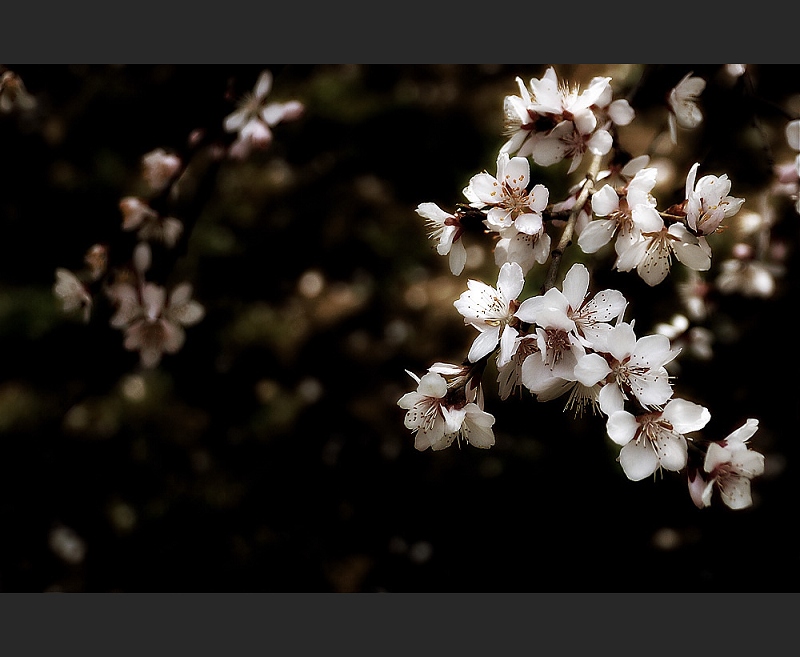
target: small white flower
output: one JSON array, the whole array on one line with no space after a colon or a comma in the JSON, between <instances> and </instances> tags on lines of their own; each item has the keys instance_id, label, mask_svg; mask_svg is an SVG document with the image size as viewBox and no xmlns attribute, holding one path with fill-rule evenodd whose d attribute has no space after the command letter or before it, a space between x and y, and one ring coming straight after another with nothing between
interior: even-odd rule
<instances>
[{"instance_id":1,"label":"small white flower","mask_svg":"<svg viewBox=\"0 0 800 657\"><path fill-rule=\"evenodd\" d=\"M537 325L541 309L549 307L562 311L574 324L575 335L587 347L591 347L593 342L598 339L603 332L610 330L610 322L616 319L624 312L627 302L623 294L616 290L604 290L596 294L591 300L587 300L590 278L588 269L582 263L575 263L566 274L562 286L563 292L553 287L543 295L531 298L522 302L515 315L520 320Z\"/></svg>"},{"instance_id":2,"label":"small white flower","mask_svg":"<svg viewBox=\"0 0 800 657\"><path fill-rule=\"evenodd\" d=\"M695 479L689 481L690 492L696 505L701 508L710 505L714 488L719 491L722 500L730 509L740 509L752 506L751 479L764 473L764 455L749 449L746 443L755 433L758 427L758 420L751 418L722 441L710 444L707 451L704 466L705 478L698 473Z\"/></svg>"},{"instance_id":3,"label":"small white flower","mask_svg":"<svg viewBox=\"0 0 800 657\"><path fill-rule=\"evenodd\" d=\"M722 221L735 215L743 205L745 199L728 196L731 186L731 182L725 174L720 177L709 175L703 177L694 184L699 163L695 163L691 168L687 177L686 186L686 223L697 235L708 235L717 231L720 227Z\"/></svg>"},{"instance_id":4,"label":"small white flower","mask_svg":"<svg viewBox=\"0 0 800 657\"><path fill-rule=\"evenodd\" d=\"M633 221L641 232L641 237L635 242L626 246L624 251L620 253L614 267L620 271L629 271L634 268L642 279L650 286L655 286L662 282L669 273L673 254L682 264L696 271L707 271L711 265L711 258L706 244L701 239L690 233L684 224L676 222L667 227L656 209L652 205L638 204L632 210Z\"/></svg>"},{"instance_id":5,"label":"small white flower","mask_svg":"<svg viewBox=\"0 0 800 657\"><path fill-rule=\"evenodd\" d=\"M703 121L703 115L697 104L698 97L705 88L706 82L702 78L693 76L691 72L684 76L678 84L669 93L668 102L670 113L668 118L669 122L670 135L673 143L677 144L677 127L692 129L697 127Z\"/></svg>"},{"instance_id":6,"label":"small white flower","mask_svg":"<svg viewBox=\"0 0 800 657\"><path fill-rule=\"evenodd\" d=\"M429 232L429 238L436 242L436 248L439 255L449 255L449 264L452 274L457 276L461 274L466 263L467 253L464 245L460 238L463 231L460 220L457 216L446 212L434 203L420 203L416 210L417 214L425 219Z\"/></svg>"},{"instance_id":7,"label":"small white flower","mask_svg":"<svg viewBox=\"0 0 800 657\"><path fill-rule=\"evenodd\" d=\"M507 154L501 152L497 159L497 176L483 172L472 177L463 192L473 207L482 208L489 206L486 222L490 229L498 231L514 225L517 231L530 235L539 235L543 230L542 212L548 204L549 192L544 185L537 183L529 193L527 189L530 178L530 165L526 157L509 158Z\"/></svg>"},{"instance_id":8,"label":"small white flower","mask_svg":"<svg viewBox=\"0 0 800 657\"><path fill-rule=\"evenodd\" d=\"M530 156L539 166L547 166L571 157L570 173L575 170L587 150L599 155L604 155L610 150L613 140L611 135L605 128L608 119L621 125L633 118L626 103L616 103L612 109L608 92L611 78L605 77L594 77L584 91L580 91L577 85L571 86L560 83L553 68L549 67L541 79L530 79L530 92L520 78L516 78L521 95L505 97L504 106L506 116L505 127L509 139L501 149L501 153L515 153L523 157ZM602 115L604 125L599 125L595 110Z\"/></svg>"},{"instance_id":9,"label":"small white flower","mask_svg":"<svg viewBox=\"0 0 800 657\"><path fill-rule=\"evenodd\" d=\"M272 88L273 77L268 69L261 73L252 92L245 94L238 103L237 109L224 119L224 128L226 132L239 134L230 151L231 155L237 158L245 158L253 148L262 149L268 147L272 140L272 127L283 121L297 119L303 112L305 107L298 101L290 101L283 103L266 103L266 99Z\"/></svg>"},{"instance_id":10,"label":"small white flower","mask_svg":"<svg viewBox=\"0 0 800 657\"><path fill-rule=\"evenodd\" d=\"M655 202L650 193L656 182L657 169L651 168L638 169L625 188L625 197L621 198L618 192L607 183L592 195L591 202L592 211L599 219L591 221L581 232L577 242L585 253L594 253L604 246L616 235L615 252L619 255L641 239L641 231L633 219L631 208L641 204L655 206Z\"/></svg>"},{"instance_id":11,"label":"small white flower","mask_svg":"<svg viewBox=\"0 0 800 657\"><path fill-rule=\"evenodd\" d=\"M603 384L599 399L601 410L607 415L623 409L625 400L633 396L643 408L650 409L663 405L673 396L669 374L665 366L680 353L680 349L673 349L668 338L664 335L654 334L637 339L632 324L621 322L602 335L602 344L595 343L595 353L589 353L580 359L575 368L575 377L585 385Z\"/></svg>"},{"instance_id":12,"label":"small white flower","mask_svg":"<svg viewBox=\"0 0 800 657\"><path fill-rule=\"evenodd\" d=\"M444 400L448 391L447 384L443 376L434 372L428 372L421 379L412 373L408 372L418 383L417 390L405 394L396 402L400 408L407 410L404 421L406 428L410 429L415 435L415 449L422 451L441 441L445 433L445 418L443 410Z\"/></svg>"},{"instance_id":13,"label":"small white flower","mask_svg":"<svg viewBox=\"0 0 800 657\"><path fill-rule=\"evenodd\" d=\"M182 165L180 158L176 154L168 153L163 148L158 148L142 156L142 175L152 192L161 192L180 170Z\"/></svg>"},{"instance_id":14,"label":"small white flower","mask_svg":"<svg viewBox=\"0 0 800 657\"><path fill-rule=\"evenodd\" d=\"M687 442L684 434L702 429L710 419L710 412L704 407L682 399L671 399L662 410L635 416L624 410L618 410L611 414L607 421L607 434L614 442L622 446L619 457L619 461L627 477L634 481L641 480L662 468L671 471L680 471L687 465Z\"/></svg>"},{"instance_id":15,"label":"small white flower","mask_svg":"<svg viewBox=\"0 0 800 657\"><path fill-rule=\"evenodd\" d=\"M87 288L74 273L64 268L56 268L56 279L53 289L55 295L61 301L63 313L71 313L77 310L82 310L82 318L84 322L88 322L92 307L92 298Z\"/></svg>"},{"instance_id":16,"label":"small white flower","mask_svg":"<svg viewBox=\"0 0 800 657\"><path fill-rule=\"evenodd\" d=\"M490 354L501 342L501 349L497 364L502 365L510 359L517 334L517 330L511 326L517 306L516 299L524 285L524 277L521 267L515 263L506 263L499 270L497 289L479 281L468 279L468 290L462 293L454 305L463 316L465 324L470 324L479 331L469 351L468 360L473 363Z\"/></svg>"},{"instance_id":17,"label":"small white flower","mask_svg":"<svg viewBox=\"0 0 800 657\"><path fill-rule=\"evenodd\" d=\"M430 447L434 452L449 447L454 441L464 439L468 444L481 448L490 448L495 442L492 427L496 418L483 410L483 397L481 389L472 386L468 368L444 363L435 363L421 379L412 373L408 372L418 384L417 390L404 394L396 404L407 411L404 422L406 427L415 434L415 448L421 452Z\"/></svg>"},{"instance_id":18,"label":"small white flower","mask_svg":"<svg viewBox=\"0 0 800 657\"><path fill-rule=\"evenodd\" d=\"M181 221L173 217L162 217L140 199L135 197L125 197L118 203L123 215L122 229L126 231L138 231L137 236L140 240L161 242L168 247L174 247L183 231L183 225Z\"/></svg>"},{"instance_id":19,"label":"small white flower","mask_svg":"<svg viewBox=\"0 0 800 657\"><path fill-rule=\"evenodd\" d=\"M141 363L144 368L151 368L157 366L161 359L163 353L175 353L180 350L185 340L184 326L192 326L204 317L204 309L199 303L191 299L191 285L187 283L180 284L173 289L168 298L164 288L148 281L138 288L126 283L120 283L109 293L118 305L117 310L111 321L111 325L125 330L124 345L126 349L140 352Z\"/></svg>"}]
</instances>

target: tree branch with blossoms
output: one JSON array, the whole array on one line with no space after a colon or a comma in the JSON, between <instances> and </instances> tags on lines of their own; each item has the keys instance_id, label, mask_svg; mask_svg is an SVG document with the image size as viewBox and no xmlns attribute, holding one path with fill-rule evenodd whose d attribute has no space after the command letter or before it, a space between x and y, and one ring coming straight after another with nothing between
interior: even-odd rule
<instances>
[{"instance_id":1,"label":"tree branch with blossoms","mask_svg":"<svg viewBox=\"0 0 800 657\"><path fill-rule=\"evenodd\" d=\"M770 233L787 196L799 214L800 157L775 169L774 182L752 206L760 209L743 211L746 199L732 196L729 175L704 172L700 159L688 168L680 201L660 206L654 193L662 170L650 162L653 154L676 146L706 120L700 103L707 81L688 72L672 89L664 90L663 127L646 151L634 157L620 146L620 128L635 122L636 110L628 99L615 99L611 77L594 77L585 88L559 80L554 67L549 67L541 78L516 81L518 93L504 97L505 141L497 154L495 175L485 171L472 175L453 213L427 201L416 207L440 256L448 256L451 273L459 277L467 264L466 223L480 221L484 234L493 240L494 261L499 270L495 286L471 278L453 307L476 333L463 364L434 363L422 377L409 372L418 387L398 400L418 450L438 450L463 442L486 450L494 445L495 416L485 410L483 381L488 361L495 359L499 400L526 389L540 403L566 397L565 408L580 414L587 410L604 420L606 437L620 448L617 459L627 479L638 481L665 471L684 474L692 501L700 508L711 505L715 490L725 505L738 510L752 505L751 480L764 473L764 456L748 446L760 423L752 418L720 440L706 438L712 412L702 404L676 396L674 366L683 350L709 355L711 335L692 331L691 322L707 317L712 293L769 297L781 272L780 250L771 248ZM610 261L612 271L637 274L650 288L662 284L680 263L688 277L677 289L688 314L658 325L659 332L643 335L627 315L630 303L618 289L595 290L590 272ZM587 169L565 198L554 203L549 189L532 174L567 161L566 177ZM739 219L734 231L753 238L733 244L712 281L714 251L725 253L726 244L717 237ZM524 299L526 277L537 267L545 268L541 293ZM786 124L786 143L791 149L800 150L800 119ZM563 254L572 247L580 248L580 260L562 274ZM725 68L734 79L748 70L743 64Z\"/></svg>"},{"instance_id":2,"label":"tree branch with blossoms","mask_svg":"<svg viewBox=\"0 0 800 657\"><path fill-rule=\"evenodd\" d=\"M188 280L166 287L178 259L186 253L192 230L213 192L220 167L225 160L244 160L254 152L267 149L273 140L272 129L281 122L299 119L304 109L300 101L268 102L273 82L272 72L267 69L260 73L253 89L238 99L232 111L209 126L195 129L187 138L181 153L157 148L141 157L140 193L121 197L119 208L122 217L120 229L111 242L91 245L85 256L83 270L77 273L58 267L53 289L65 312L81 311L83 320L88 323L99 300L110 303L110 316L102 318L113 328L123 331L124 349L138 352L142 368L156 368L164 354L178 353L185 341L185 329L198 323L205 316L205 308L192 298L193 286Z\"/></svg>"}]
</instances>

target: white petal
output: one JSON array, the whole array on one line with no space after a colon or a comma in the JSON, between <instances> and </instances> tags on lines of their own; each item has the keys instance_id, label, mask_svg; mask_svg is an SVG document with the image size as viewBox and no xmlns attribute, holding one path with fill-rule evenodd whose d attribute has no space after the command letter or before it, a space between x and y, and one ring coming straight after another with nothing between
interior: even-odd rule
<instances>
[{"instance_id":1,"label":"white petal","mask_svg":"<svg viewBox=\"0 0 800 657\"><path fill-rule=\"evenodd\" d=\"M578 246L587 254L595 253L609 242L613 236L616 229L616 222L613 220L595 220L590 222L582 231L578 239Z\"/></svg>"},{"instance_id":2,"label":"white petal","mask_svg":"<svg viewBox=\"0 0 800 657\"><path fill-rule=\"evenodd\" d=\"M480 333L474 340L468 354L468 360L473 363L479 360L493 351L498 344L499 336L499 325L488 329Z\"/></svg>"},{"instance_id":3,"label":"white petal","mask_svg":"<svg viewBox=\"0 0 800 657\"><path fill-rule=\"evenodd\" d=\"M659 284L668 276L670 269L670 252L668 246L654 243L647 250L644 257L637 266L636 270L640 277L651 287Z\"/></svg>"},{"instance_id":4,"label":"white petal","mask_svg":"<svg viewBox=\"0 0 800 657\"><path fill-rule=\"evenodd\" d=\"M568 271L564 279L562 286L562 291L573 311L580 309L586 296L588 290L590 277L587 267L581 263L575 263Z\"/></svg>"},{"instance_id":5,"label":"white petal","mask_svg":"<svg viewBox=\"0 0 800 657\"><path fill-rule=\"evenodd\" d=\"M503 175L503 180L513 188L522 189L526 189L529 181L530 171L530 165L528 159L524 157L513 157L507 162ZM508 156L504 154L500 154L500 157ZM498 170L498 177L502 174Z\"/></svg>"},{"instance_id":6,"label":"white petal","mask_svg":"<svg viewBox=\"0 0 800 657\"><path fill-rule=\"evenodd\" d=\"M591 386L604 380L612 372L605 358L596 353L591 353L579 358L574 370L574 376L580 383L586 386Z\"/></svg>"},{"instance_id":7,"label":"white petal","mask_svg":"<svg viewBox=\"0 0 800 657\"><path fill-rule=\"evenodd\" d=\"M514 222L515 227L521 232L530 235L535 235L541 232L543 227L543 224L541 215L537 213L527 213L518 216Z\"/></svg>"},{"instance_id":8,"label":"white petal","mask_svg":"<svg viewBox=\"0 0 800 657\"><path fill-rule=\"evenodd\" d=\"M623 410L624 406L624 399L620 390L616 384L612 383L602 387L598 396L598 401L601 411L608 416L617 411Z\"/></svg>"},{"instance_id":9,"label":"white petal","mask_svg":"<svg viewBox=\"0 0 800 657\"><path fill-rule=\"evenodd\" d=\"M524 286L524 275L519 264L513 262L504 264L501 268L498 278L498 291L501 292L506 300L515 300L521 292Z\"/></svg>"},{"instance_id":10,"label":"white petal","mask_svg":"<svg viewBox=\"0 0 800 657\"><path fill-rule=\"evenodd\" d=\"M445 221L453 216L440 208L437 204L430 202L426 202L418 205L415 212L422 217L435 222L438 224L444 224Z\"/></svg>"},{"instance_id":11,"label":"white petal","mask_svg":"<svg viewBox=\"0 0 800 657\"><path fill-rule=\"evenodd\" d=\"M516 344L516 339L518 334L517 330L508 325L506 325L503 330L500 340L500 351L497 363L499 367L509 363L513 355Z\"/></svg>"},{"instance_id":12,"label":"white petal","mask_svg":"<svg viewBox=\"0 0 800 657\"><path fill-rule=\"evenodd\" d=\"M634 437L639 428L639 424L634 416L628 412L623 410L619 410L611 414L608 419L606 426L608 436L617 444L623 446L629 443Z\"/></svg>"},{"instance_id":13,"label":"white petal","mask_svg":"<svg viewBox=\"0 0 800 657\"><path fill-rule=\"evenodd\" d=\"M676 398L668 402L664 409L663 414L664 419L668 420L677 432L683 434L702 429L707 424L710 419L710 413L707 408L680 398Z\"/></svg>"},{"instance_id":14,"label":"white petal","mask_svg":"<svg viewBox=\"0 0 800 657\"><path fill-rule=\"evenodd\" d=\"M628 478L634 481L642 480L655 472L659 463L658 458L648 441L642 440L637 443L631 442L624 446L620 451L619 460L624 472Z\"/></svg>"},{"instance_id":15,"label":"white petal","mask_svg":"<svg viewBox=\"0 0 800 657\"><path fill-rule=\"evenodd\" d=\"M452 274L457 276L461 274L466 263L467 255L466 249L462 241L459 239L452 243L449 258L449 265Z\"/></svg>"},{"instance_id":16,"label":"white petal","mask_svg":"<svg viewBox=\"0 0 800 657\"><path fill-rule=\"evenodd\" d=\"M272 86L273 76L269 69L266 69L261 72L254 88L254 94L257 98L262 99L268 95Z\"/></svg>"},{"instance_id":17,"label":"white petal","mask_svg":"<svg viewBox=\"0 0 800 657\"><path fill-rule=\"evenodd\" d=\"M605 130L598 130L589 140L587 144L588 150L595 155L601 156L609 152L613 144L613 139L610 133Z\"/></svg>"},{"instance_id":18,"label":"white petal","mask_svg":"<svg viewBox=\"0 0 800 657\"><path fill-rule=\"evenodd\" d=\"M796 150L800 150L800 118L789 122L786 127L785 131L787 142L792 149Z\"/></svg>"},{"instance_id":19,"label":"white petal","mask_svg":"<svg viewBox=\"0 0 800 657\"><path fill-rule=\"evenodd\" d=\"M635 116L635 112L626 99L619 99L611 103L608 109L609 116L616 125L624 126L631 123Z\"/></svg>"},{"instance_id":20,"label":"white petal","mask_svg":"<svg viewBox=\"0 0 800 657\"><path fill-rule=\"evenodd\" d=\"M687 465L687 445L686 440L682 437L678 438L670 437L669 438L659 437L657 441L659 464L665 469L671 471L680 471Z\"/></svg>"},{"instance_id":21,"label":"white petal","mask_svg":"<svg viewBox=\"0 0 800 657\"><path fill-rule=\"evenodd\" d=\"M606 216L619 209L619 196L611 185L605 185L592 195L591 202L592 211L598 216Z\"/></svg>"},{"instance_id":22,"label":"white petal","mask_svg":"<svg viewBox=\"0 0 800 657\"><path fill-rule=\"evenodd\" d=\"M445 380L441 375L431 372L427 372L420 380L418 387L418 392L426 397L439 398L443 398L447 392L447 385Z\"/></svg>"},{"instance_id":23,"label":"white petal","mask_svg":"<svg viewBox=\"0 0 800 657\"><path fill-rule=\"evenodd\" d=\"M723 502L730 508L735 510L746 508L752 505L751 486L751 481L747 478L726 478L722 483L720 491Z\"/></svg>"},{"instance_id":24,"label":"white petal","mask_svg":"<svg viewBox=\"0 0 800 657\"><path fill-rule=\"evenodd\" d=\"M733 449L736 444L742 445L757 432L759 422L757 419L750 418L740 427L727 436L725 440Z\"/></svg>"}]
</instances>

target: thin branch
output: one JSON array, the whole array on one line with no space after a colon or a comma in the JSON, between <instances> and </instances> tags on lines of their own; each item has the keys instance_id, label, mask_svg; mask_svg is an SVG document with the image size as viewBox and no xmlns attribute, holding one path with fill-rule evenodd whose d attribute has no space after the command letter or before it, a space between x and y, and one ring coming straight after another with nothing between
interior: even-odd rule
<instances>
[{"instance_id":1,"label":"thin branch","mask_svg":"<svg viewBox=\"0 0 800 657\"><path fill-rule=\"evenodd\" d=\"M555 285L564 251L571 243L576 219L589 198L601 166L602 156L598 155L593 155L582 189L571 212L568 220L557 246L551 253L551 262L542 289L543 294Z\"/></svg>"}]
</instances>

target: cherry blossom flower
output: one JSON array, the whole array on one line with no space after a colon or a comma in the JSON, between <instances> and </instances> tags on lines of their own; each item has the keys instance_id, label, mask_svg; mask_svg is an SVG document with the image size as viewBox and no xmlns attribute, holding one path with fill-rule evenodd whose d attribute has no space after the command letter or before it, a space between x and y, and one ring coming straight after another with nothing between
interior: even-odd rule
<instances>
[{"instance_id":1,"label":"cherry blossom flower","mask_svg":"<svg viewBox=\"0 0 800 657\"><path fill-rule=\"evenodd\" d=\"M56 279L53 289L55 296L61 301L63 313L71 313L77 310L82 310L82 318L84 322L88 322L90 316L93 303L92 297L86 287L74 273L67 269L63 268L56 268Z\"/></svg>"},{"instance_id":2,"label":"cherry blossom flower","mask_svg":"<svg viewBox=\"0 0 800 657\"><path fill-rule=\"evenodd\" d=\"M587 301L590 278L588 269L582 263L575 263L566 273L562 286L563 292L553 287L543 295L530 298L522 302L515 315L520 320L537 325L541 308L556 308L565 314L574 324L575 335L586 347L590 347L599 338L602 333L611 329L610 322L617 318L624 312L627 302L623 294L616 290L604 290L596 294L591 300Z\"/></svg>"},{"instance_id":3,"label":"cherry blossom flower","mask_svg":"<svg viewBox=\"0 0 800 657\"><path fill-rule=\"evenodd\" d=\"M706 175L695 183L699 163L695 163L691 168L687 177L686 186L686 223L695 234L702 235L708 235L719 230L724 219L729 218L736 214L744 203L745 199L728 196L731 187L731 183L726 174L719 177L712 175Z\"/></svg>"},{"instance_id":4,"label":"cherry blossom flower","mask_svg":"<svg viewBox=\"0 0 800 657\"><path fill-rule=\"evenodd\" d=\"M530 235L539 235L543 230L542 211L546 208L550 193L544 185L537 183L529 193L527 189L530 178L530 165L526 157L509 158L508 154L501 152L497 159L497 176L483 172L472 177L463 192L473 207L480 208L489 207L486 222L489 229L498 230L508 228L513 224L517 231Z\"/></svg>"},{"instance_id":5,"label":"cherry blossom flower","mask_svg":"<svg viewBox=\"0 0 800 657\"><path fill-rule=\"evenodd\" d=\"M405 426L415 434L415 448L420 451L430 448L435 451L447 448L455 441L463 440L473 446L485 449L491 447L495 441L492 429L495 418L483 410L483 396L481 388L472 384L472 374L469 368L443 363L435 363L421 379L409 372L418 384L417 390L405 394L397 402L400 407L406 410Z\"/></svg>"},{"instance_id":6,"label":"cherry blossom flower","mask_svg":"<svg viewBox=\"0 0 800 657\"><path fill-rule=\"evenodd\" d=\"M591 202L592 212L601 219L593 220L583 228L578 239L578 244L585 253L594 253L604 246L617 234L615 248L617 255L621 254L641 239L641 231L633 219L632 208L641 204L649 205L654 208L656 204L650 193L656 182L657 170L653 168L644 168L637 171L624 190L624 198L620 198L620 193L610 185L604 185L592 195Z\"/></svg>"},{"instance_id":7,"label":"cherry blossom flower","mask_svg":"<svg viewBox=\"0 0 800 657\"><path fill-rule=\"evenodd\" d=\"M499 270L497 289L479 281L468 279L468 290L462 293L454 305L463 316L465 324L470 324L480 332L474 340L468 354L468 360L473 363L491 353L497 346L499 341L501 350L498 359L498 364L502 365L510 359L518 330L512 326L514 322L514 313L518 306L516 300L524 285L524 275L520 266L515 263L506 263Z\"/></svg>"},{"instance_id":8,"label":"cherry blossom flower","mask_svg":"<svg viewBox=\"0 0 800 657\"><path fill-rule=\"evenodd\" d=\"M192 286L188 283L182 283L174 288L167 299L166 289L153 283L146 282L137 288L129 283L119 283L110 292L111 297L119 306L110 321L111 325L125 330L124 347L132 351L139 351L142 367L152 368L158 365L164 353L176 353L183 346L185 339L184 326L194 325L202 319L205 313L203 307L191 298Z\"/></svg>"},{"instance_id":9,"label":"cherry blossom flower","mask_svg":"<svg viewBox=\"0 0 800 657\"><path fill-rule=\"evenodd\" d=\"M522 371L524 384L533 391L540 392L545 385L539 375L544 375L548 382L554 378L574 381L573 370L578 358L586 352L582 342L578 337L576 322L570 316L568 302L562 302L563 296L558 297L552 295L546 299L546 295L525 300L520 307L521 313L517 318L534 325L540 356L534 356L547 366L545 368L533 369L524 362ZM556 289L552 288L548 294Z\"/></svg>"},{"instance_id":10,"label":"cherry blossom flower","mask_svg":"<svg viewBox=\"0 0 800 657\"><path fill-rule=\"evenodd\" d=\"M656 209L650 205L640 203L632 208L632 219L641 232L641 238L628 246L619 255L614 267L620 271L629 271L635 268L639 276L650 286L655 286L662 282L669 273L673 254L682 264L696 271L705 271L710 269L711 261L707 245L689 231L683 223L677 222L667 226Z\"/></svg>"},{"instance_id":11,"label":"cherry blossom flower","mask_svg":"<svg viewBox=\"0 0 800 657\"><path fill-rule=\"evenodd\" d=\"M417 214L426 219L426 223L429 230L429 238L436 242L436 248L439 255L449 255L449 266L453 275L460 275L466 263L467 255L466 249L461 239L463 229L460 219L455 215L446 212L434 203L420 203L416 210Z\"/></svg>"},{"instance_id":12,"label":"cherry blossom flower","mask_svg":"<svg viewBox=\"0 0 800 657\"><path fill-rule=\"evenodd\" d=\"M530 92L525 86L521 79L517 78L520 95L505 97L504 106L506 120L505 130L509 138L501 149L501 153L515 153L524 157L531 156L534 162L541 166L549 166L567 158L571 158L570 173L578 167L586 150L598 155L604 155L610 150L613 140L609 132L603 127L598 127L598 119L592 108L599 102L606 102L608 98L607 92L611 77L594 77L582 93L577 86L570 87L559 82L554 69L549 67L541 79L530 79ZM612 113L623 123L627 113L622 105L617 105Z\"/></svg>"},{"instance_id":13,"label":"cherry blossom flower","mask_svg":"<svg viewBox=\"0 0 800 657\"><path fill-rule=\"evenodd\" d=\"M633 397L644 409L652 409L666 403L673 394L668 371L665 366L680 353L680 349L672 348L668 337L658 334L648 335L637 339L632 324L620 322L602 335L601 340L596 341L594 346L595 352L586 354L580 358L574 369L574 377L586 386L602 383L599 400L601 410L607 415L624 408L624 401Z\"/></svg>"},{"instance_id":14,"label":"cherry blossom flower","mask_svg":"<svg viewBox=\"0 0 800 657\"><path fill-rule=\"evenodd\" d=\"M619 456L619 461L627 477L634 481L639 481L661 469L672 471L681 471L687 465L687 442L685 434L702 429L710 419L710 414L706 407L678 398L669 401L662 411L655 411L636 416L624 410L617 410L609 416L607 422L607 434L614 442L622 446Z\"/></svg>"},{"instance_id":15,"label":"cherry blossom flower","mask_svg":"<svg viewBox=\"0 0 800 657\"><path fill-rule=\"evenodd\" d=\"M742 509L752 506L751 479L764 473L764 455L749 449L746 443L754 435L758 428L758 420L750 418L740 427L734 431L724 440L709 444L703 468L705 476L698 473L688 479L691 497L698 508L709 507L714 489L718 490L722 500L730 509Z\"/></svg>"},{"instance_id":16,"label":"cherry blossom flower","mask_svg":"<svg viewBox=\"0 0 800 657\"><path fill-rule=\"evenodd\" d=\"M159 192L165 188L181 169L182 163L179 157L172 153L167 153L163 148L157 148L142 157L142 175L152 192Z\"/></svg>"},{"instance_id":17,"label":"cherry blossom flower","mask_svg":"<svg viewBox=\"0 0 800 657\"><path fill-rule=\"evenodd\" d=\"M677 145L677 126L687 129L696 128L703 121L703 115L697 104L698 98L707 85L704 79L695 76L690 72L684 76L681 80L670 92L668 98L668 104L670 112L668 117L670 136L673 143Z\"/></svg>"},{"instance_id":18,"label":"cherry blossom flower","mask_svg":"<svg viewBox=\"0 0 800 657\"><path fill-rule=\"evenodd\" d=\"M410 429L415 435L415 449L422 451L440 442L445 434L445 427L444 400L448 391L447 383L442 375L430 371L420 378L412 373L408 372L418 383L417 389L402 396L397 403L400 408L407 410L404 421L406 428ZM456 428L451 425L449 433L453 432Z\"/></svg>"},{"instance_id":19,"label":"cherry blossom flower","mask_svg":"<svg viewBox=\"0 0 800 657\"><path fill-rule=\"evenodd\" d=\"M173 247L183 231L183 225L181 221L173 217L162 217L140 199L133 197L125 197L120 201L119 206L123 214L122 228L126 231L132 231L137 230L137 236L140 240L161 242L168 247Z\"/></svg>"},{"instance_id":20,"label":"cherry blossom flower","mask_svg":"<svg viewBox=\"0 0 800 657\"><path fill-rule=\"evenodd\" d=\"M267 68L260 75L252 92L246 94L241 98L235 111L228 115L224 121L224 128L227 133L239 133L229 152L233 157L241 159L247 156L253 148L262 149L269 147L273 137L271 128L284 121L298 119L304 111L304 106L298 101L294 100L283 103L266 103L266 99L272 89L273 75Z\"/></svg>"}]
</instances>

